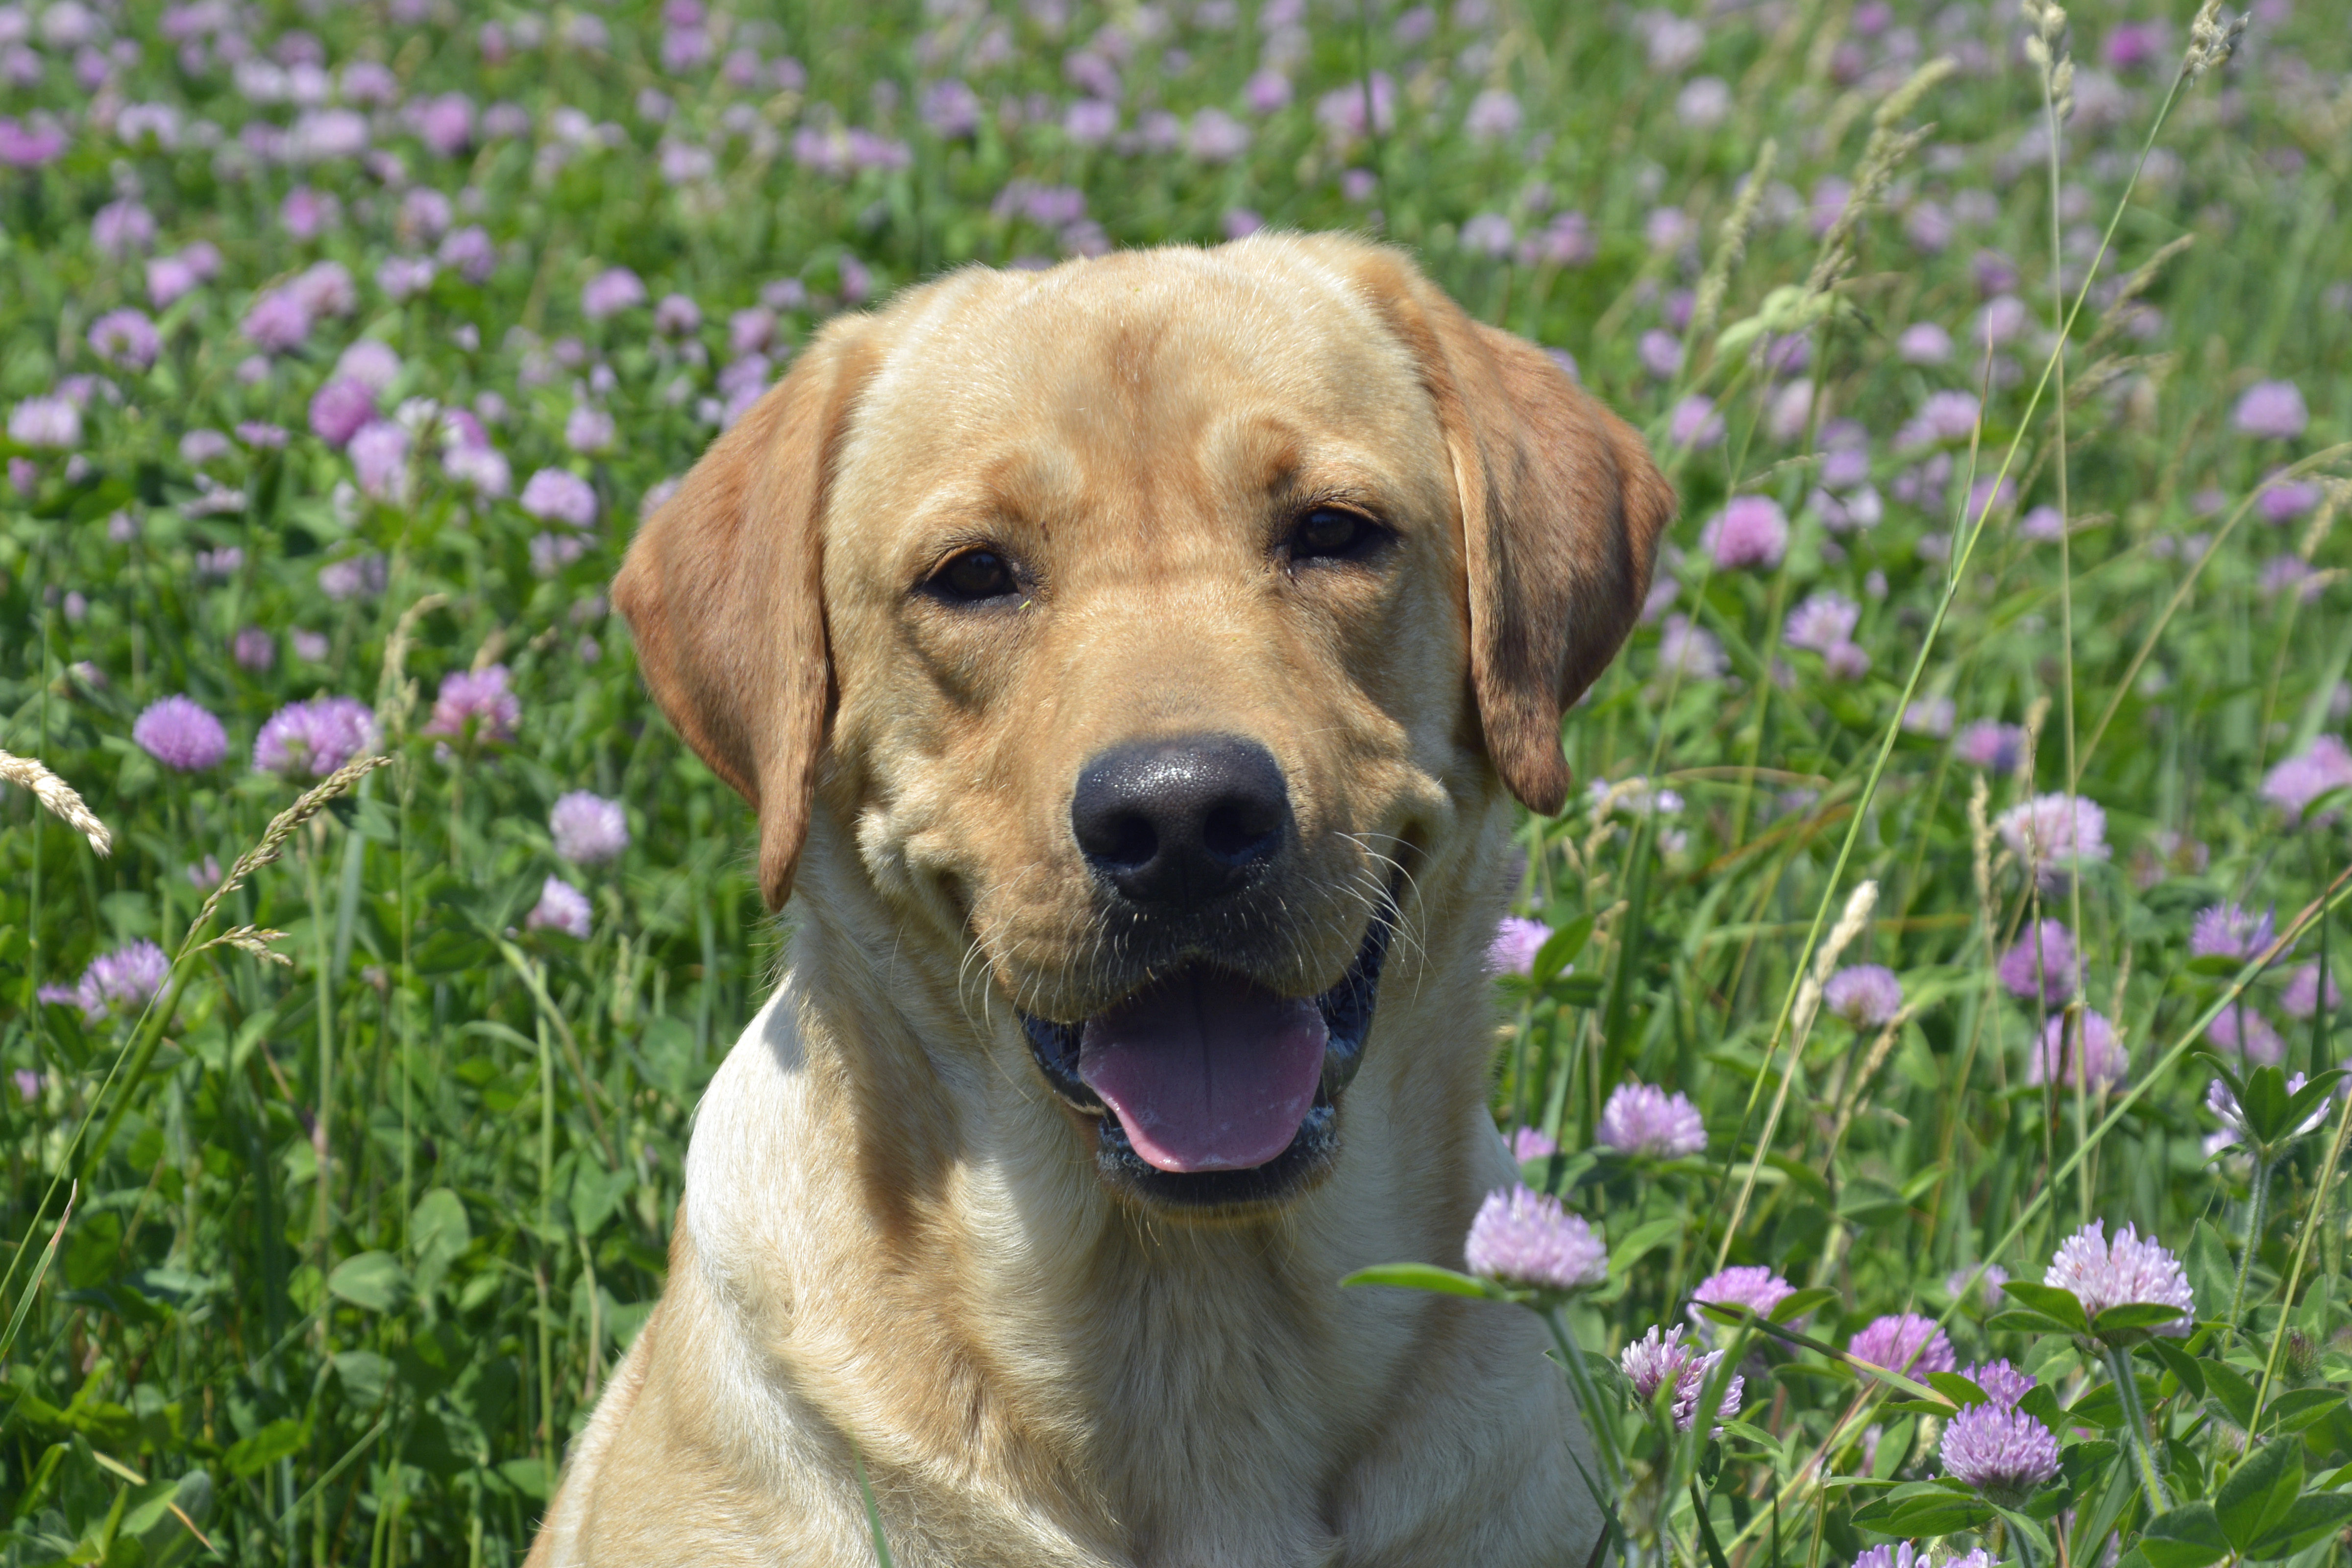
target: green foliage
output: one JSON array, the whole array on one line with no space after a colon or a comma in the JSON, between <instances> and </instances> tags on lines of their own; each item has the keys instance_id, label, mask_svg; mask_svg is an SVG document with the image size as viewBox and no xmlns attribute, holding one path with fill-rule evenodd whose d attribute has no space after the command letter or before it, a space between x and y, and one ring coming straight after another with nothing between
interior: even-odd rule
<instances>
[{"instance_id":1,"label":"green foliage","mask_svg":"<svg viewBox=\"0 0 2352 1568\"><path fill-rule=\"evenodd\" d=\"M1496 1113L1534 1183L1606 1232L1611 1283L1570 1300L1408 1259L1349 1278L1539 1309L1594 1430L1621 1552L1647 1564L1830 1568L1901 1539L2048 1564L2333 1563L2352 1510L2339 1011L2313 966L2340 952L2347 789L2326 771L2352 667L2338 521L2352 374L2344 30L2326 6L2265 7L2241 58L2171 91L2186 18L2142 60L2123 5L2086 4L2054 45L2078 64L2053 181L2042 89L2007 6L1711 5L1705 21L1588 5L936 5L902 19L832 5L667 27L652 5L497 15L396 4L203 27L131 4L83 51L36 5L6 131L64 145L1 161L0 749L46 763L113 829L109 859L16 787L0 792L1 1562L518 1563L564 1452L661 1288L694 1100L767 989L781 937L759 907L749 816L653 712L603 594L635 516L833 310L953 268L1280 226L1370 229L1401 243L1478 317L1574 353L1582 379L1643 428L1683 499L1652 614L1565 728L1570 760L1597 793L1524 829L1519 910L1552 928L1501 982ZM313 780L247 766L273 713L328 695L371 709L387 764L320 805L199 925L210 888ZM2049 1480L1999 1500L1947 1471L1943 1437L1988 1397L1994 1357L2039 1380L2018 1403L2059 1445ZM2089 1299L2041 1281L2057 1243L2092 1219L2158 1239L2179 1258L2195 1310ZM310 431L311 400L360 339L394 353L373 401L407 445L376 467ZM2105 854L2038 878L2016 813L2070 787L2104 807ZM1861 880L1878 891L1838 959L1891 970L1901 1010L1804 999L1814 957ZM1605 1109L1628 1079L1687 1095L1706 1146L1612 1147ZM184 773L131 738L142 711L178 694L224 721L226 759ZM40 1000L136 941L176 962L153 1007ZM1886 1376L1844 1349L1874 1319L1910 1310L1940 1322L1954 1364ZM1617 1355L1653 1325L1703 1324L1723 1359L1638 1397ZM244 323L260 294L332 263L301 342L265 355ZM566 859L550 814L572 791L620 803L630 844L611 858ZM701 303L699 325L587 310L586 286L614 267ZM446 681L500 667L519 716L428 734ZM375 158L319 153L355 91L350 67L382 64L401 102L359 119ZM1744 566L1706 542L1734 499L1778 508L1784 544ZM1769 1268L1795 1289L1762 1317L1690 1299L1721 1265ZM2039 921L2073 932L2080 984L2000 964ZM583 482L598 515L574 529L519 504L534 470ZM1079 83L1124 61L1116 137L1099 144L1070 117ZM122 307L152 318L154 363L107 363L90 330ZM2284 380L2310 411L2292 436L2243 429L2241 399ZM158 304L146 267L214 245L220 275ZM476 110L466 138L436 147L410 110L457 92ZM510 483L483 483L470 431L408 400L476 412ZM1394 89L1378 137L1348 127L1369 68ZM970 124L926 112L947 79L978 90ZM2216 1060L2239 1138L2209 1151ZM337 207L314 233L287 204L297 187ZM1902 93L1916 61L1945 52L1958 70ZM551 877L578 889L584 914L541 906ZM441 259L413 289L384 264ZM1847 226L1838 181L1873 198Z\"/></svg>"}]
</instances>

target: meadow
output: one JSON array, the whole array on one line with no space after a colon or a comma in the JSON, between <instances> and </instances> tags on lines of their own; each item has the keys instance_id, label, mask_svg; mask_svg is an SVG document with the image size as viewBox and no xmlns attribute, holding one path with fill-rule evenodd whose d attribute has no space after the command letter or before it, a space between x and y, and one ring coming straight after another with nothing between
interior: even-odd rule
<instances>
[{"instance_id":1,"label":"meadow","mask_svg":"<svg viewBox=\"0 0 2352 1568\"><path fill-rule=\"evenodd\" d=\"M564 7L41 1L0 5L0 1562L516 1563L595 1393L659 1291L694 1104L783 951L751 878L751 817L652 710L604 591L633 527L827 317L968 261L1009 267L1273 228L1358 230L1402 244L1473 312L1545 344L1649 435L1684 503L1641 629L1564 730L1583 792L1559 819L1527 821L1520 913L1496 936L1496 1110L1530 1190L1495 1201L1464 1259L1401 1259L1383 1283L1497 1295L1546 1314L1595 1427L1625 1562L1696 1568L2332 1563L2352 1510L2352 1356L2338 907L2352 892L2352 547L2334 535L2352 496L2352 32L2323 0L2259 0L2251 16L2163 3L1797 0L1603 6L1574 0L929 1L894 15L829 0L738 16L690 0Z\"/></svg>"}]
</instances>

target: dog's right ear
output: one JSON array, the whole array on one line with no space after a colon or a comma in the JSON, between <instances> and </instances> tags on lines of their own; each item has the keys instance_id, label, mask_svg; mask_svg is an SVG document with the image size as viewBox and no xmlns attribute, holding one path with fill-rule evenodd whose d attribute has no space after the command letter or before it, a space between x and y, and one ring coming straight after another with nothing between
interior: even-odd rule
<instances>
[{"instance_id":1,"label":"dog's right ear","mask_svg":"<svg viewBox=\"0 0 2352 1568\"><path fill-rule=\"evenodd\" d=\"M647 688L678 732L719 776L751 802L760 820L759 882L771 910L783 907L806 834L830 701L830 670L821 594L820 524L839 431L859 381L861 318L848 318L825 331L789 374L706 452L673 497L638 530L613 586L613 601L631 627Z\"/></svg>"}]
</instances>

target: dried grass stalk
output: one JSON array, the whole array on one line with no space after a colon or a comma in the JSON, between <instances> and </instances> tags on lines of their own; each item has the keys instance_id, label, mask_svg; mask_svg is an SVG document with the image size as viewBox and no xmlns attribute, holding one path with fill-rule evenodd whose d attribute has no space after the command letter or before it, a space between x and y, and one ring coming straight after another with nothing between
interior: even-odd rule
<instances>
[{"instance_id":1,"label":"dried grass stalk","mask_svg":"<svg viewBox=\"0 0 2352 1568\"><path fill-rule=\"evenodd\" d=\"M84 836L97 854L103 856L110 855L111 832L87 805L77 792L38 761L0 751L0 780L27 789L40 805Z\"/></svg>"}]
</instances>

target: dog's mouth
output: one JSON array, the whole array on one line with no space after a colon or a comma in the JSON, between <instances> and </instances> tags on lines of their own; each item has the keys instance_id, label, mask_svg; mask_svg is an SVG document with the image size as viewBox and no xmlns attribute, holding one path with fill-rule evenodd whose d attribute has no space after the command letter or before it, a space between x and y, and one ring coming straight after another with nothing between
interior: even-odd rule
<instances>
[{"instance_id":1,"label":"dog's mouth","mask_svg":"<svg viewBox=\"0 0 2352 1568\"><path fill-rule=\"evenodd\" d=\"M1339 1101L1360 1067L1396 910L1386 899L1373 915L1354 963L1336 985L1314 997L1286 997L1245 976L1207 963L1189 963L1080 1023L1062 1024L1022 1015L1032 1051L1049 1086L1068 1106L1097 1120L1097 1169L1114 1187L1172 1206L1224 1208L1276 1201L1321 1174L1337 1151Z\"/></svg>"}]
</instances>

